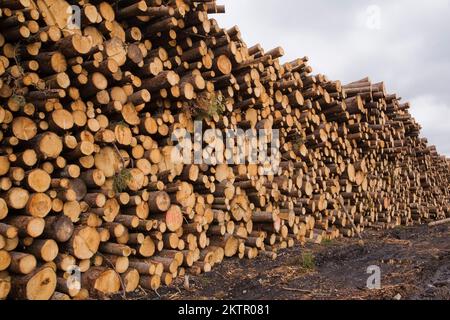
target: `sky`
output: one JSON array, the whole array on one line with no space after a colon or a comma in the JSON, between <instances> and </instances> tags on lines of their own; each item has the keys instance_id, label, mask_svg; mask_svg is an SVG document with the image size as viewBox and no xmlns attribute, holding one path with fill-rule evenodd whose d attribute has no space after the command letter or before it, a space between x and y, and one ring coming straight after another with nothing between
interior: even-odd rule
<instances>
[{"instance_id":1,"label":"sky","mask_svg":"<svg viewBox=\"0 0 450 320\"><path fill-rule=\"evenodd\" d=\"M267 50L280 46L284 48L286 54L282 61L290 61L299 57L308 56L315 73L326 74L330 79L339 80L344 84L369 76L373 82L384 81L389 93L395 93L402 98L403 102L409 101L412 105L411 112L422 126L422 136L427 137L430 143L437 146L440 153L450 157L450 0L343 0L337 1L319 0L216 0L220 4L225 4L227 13L213 16L223 28L228 28L238 24L245 42L250 46L259 43Z\"/></svg>"}]
</instances>

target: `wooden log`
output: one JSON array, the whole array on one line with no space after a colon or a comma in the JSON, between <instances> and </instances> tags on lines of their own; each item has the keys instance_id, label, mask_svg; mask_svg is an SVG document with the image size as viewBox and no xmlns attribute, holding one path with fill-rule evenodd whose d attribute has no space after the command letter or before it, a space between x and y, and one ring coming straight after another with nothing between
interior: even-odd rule
<instances>
[{"instance_id":1,"label":"wooden log","mask_svg":"<svg viewBox=\"0 0 450 320\"><path fill-rule=\"evenodd\" d=\"M2 271L7 270L10 265L12 261L12 259L10 253L7 252L9 251L1 250L0 251L0 271Z\"/></svg>"},{"instance_id":2,"label":"wooden log","mask_svg":"<svg viewBox=\"0 0 450 320\"><path fill-rule=\"evenodd\" d=\"M30 237L35 238L39 237L43 233L45 225L45 220L41 218L32 217L26 216L15 216L7 218L5 222L10 225L15 227L18 231L20 236L25 237Z\"/></svg>"},{"instance_id":3,"label":"wooden log","mask_svg":"<svg viewBox=\"0 0 450 320\"><path fill-rule=\"evenodd\" d=\"M72 236L74 231L74 226L72 222L69 217L63 216L52 216L45 219L45 224L44 235L49 238L53 239L61 243L67 242Z\"/></svg>"},{"instance_id":4,"label":"wooden log","mask_svg":"<svg viewBox=\"0 0 450 320\"><path fill-rule=\"evenodd\" d=\"M428 225L429 227L433 227L449 223L450 221L450 219L445 219L438 221L429 223Z\"/></svg>"},{"instance_id":5,"label":"wooden log","mask_svg":"<svg viewBox=\"0 0 450 320\"><path fill-rule=\"evenodd\" d=\"M107 268L101 267L95 267L88 270L88 271L82 274L82 280L81 278L83 288L85 288L89 291L91 295L95 296L102 295L107 295L117 293L120 289L120 278L118 274L113 270Z\"/></svg>"},{"instance_id":6,"label":"wooden log","mask_svg":"<svg viewBox=\"0 0 450 320\"><path fill-rule=\"evenodd\" d=\"M11 278L7 272L3 271L1 272L0 273L0 300L5 300L8 296L11 289Z\"/></svg>"},{"instance_id":7,"label":"wooden log","mask_svg":"<svg viewBox=\"0 0 450 320\"><path fill-rule=\"evenodd\" d=\"M30 195L29 199L25 208L25 211L28 215L39 218L43 218L47 216L50 212L52 209L52 201L50 197L46 194L44 193L35 193Z\"/></svg>"},{"instance_id":8,"label":"wooden log","mask_svg":"<svg viewBox=\"0 0 450 320\"><path fill-rule=\"evenodd\" d=\"M140 276L137 270L132 268L130 268L130 269L121 275L122 281L123 282L125 287L124 290L129 293L135 291L139 285L140 280Z\"/></svg>"},{"instance_id":9,"label":"wooden log","mask_svg":"<svg viewBox=\"0 0 450 320\"><path fill-rule=\"evenodd\" d=\"M80 226L74 229L73 234L67 244L67 248L70 253L74 256L79 259L91 259L98 250L100 243L100 236L98 232L94 228L90 227L84 227Z\"/></svg>"},{"instance_id":10,"label":"wooden log","mask_svg":"<svg viewBox=\"0 0 450 320\"><path fill-rule=\"evenodd\" d=\"M47 266L44 266L25 276L13 276L11 281L12 285L11 292L11 296L17 299L36 300L49 300L53 294L55 290L56 286L56 276L55 272L52 268Z\"/></svg>"}]
</instances>

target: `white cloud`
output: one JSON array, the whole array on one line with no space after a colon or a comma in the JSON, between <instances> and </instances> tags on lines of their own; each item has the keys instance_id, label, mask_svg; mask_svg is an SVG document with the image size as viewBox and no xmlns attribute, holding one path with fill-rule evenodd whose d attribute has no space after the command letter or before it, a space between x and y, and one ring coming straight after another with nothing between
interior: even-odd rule
<instances>
[{"instance_id":1,"label":"white cloud","mask_svg":"<svg viewBox=\"0 0 450 320\"><path fill-rule=\"evenodd\" d=\"M420 96L415 98L410 101L412 106L411 111L412 115L417 119L420 119L420 123L423 128L422 132L422 136L428 138L430 144L434 144L438 147L438 151L449 156L450 156L450 145L449 141L450 133L450 105L437 101L435 97L428 95Z\"/></svg>"}]
</instances>

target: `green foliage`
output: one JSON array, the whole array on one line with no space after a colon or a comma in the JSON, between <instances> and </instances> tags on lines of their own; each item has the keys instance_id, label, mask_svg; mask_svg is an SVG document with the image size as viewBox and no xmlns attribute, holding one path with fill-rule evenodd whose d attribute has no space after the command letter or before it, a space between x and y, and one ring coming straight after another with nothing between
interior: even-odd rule
<instances>
[{"instance_id":1,"label":"green foliage","mask_svg":"<svg viewBox=\"0 0 450 320\"><path fill-rule=\"evenodd\" d=\"M209 96L203 95L198 98L196 102L196 106L193 109L193 115L197 120L201 120L210 119L217 115L222 115L226 109L226 105L224 97L220 94L213 93Z\"/></svg>"},{"instance_id":2,"label":"green foliage","mask_svg":"<svg viewBox=\"0 0 450 320\"><path fill-rule=\"evenodd\" d=\"M301 148L305 141L302 139L301 138L297 139L294 143L293 141L292 145L294 149L295 150L299 150Z\"/></svg>"},{"instance_id":3,"label":"green foliage","mask_svg":"<svg viewBox=\"0 0 450 320\"><path fill-rule=\"evenodd\" d=\"M120 121L116 123L118 127L119 126L125 127L129 128L129 126L126 122L122 120L123 121Z\"/></svg>"},{"instance_id":4,"label":"green foliage","mask_svg":"<svg viewBox=\"0 0 450 320\"><path fill-rule=\"evenodd\" d=\"M315 268L315 259L313 254L309 252L306 252L302 254L302 261L301 265L303 269L310 270L314 270Z\"/></svg>"},{"instance_id":5,"label":"green foliage","mask_svg":"<svg viewBox=\"0 0 450 320\"><path fill-rule=\"evenodd\" d=\"M329 239L325 239L322 241L322 245L327 246L331 246L333 244L333 240Z\"/></svg>"},{"instance_id":6,"label":"green foliage","mask_svg":"<svg viewBox=\"0 0 450 320\"><path fill-rule=\"evenodd\" d=\"M13 100L21 107L24 107L26 104L26 100L24 96L20 95L18 95L14 94L11 98Z\"/></svg>"},{"instance_id":7,"label":"green foliage","mask_svg":"<svg viewBox=\"0 0 450 320\"><path fill-rule=\"evenodd\" d=\"M124 191L128 188L128 183L132 180L132 176L130 170L128 169L123 169L117 173L114 177L113 187L115 192L120 193Z\"/></svg>"},{"instance_id":8,"label":"green foliage","mask_svg":"<svg viewBox=\"0 0 450 320\"><path fill-rule=\"evenodd\" d=\"M315 270L315 259L312 253L308 252L304 252L301 256L298 256L293 258L288 261L288 264L294 266L298 266L305 271Z\"/></svg>"}]
</instances>

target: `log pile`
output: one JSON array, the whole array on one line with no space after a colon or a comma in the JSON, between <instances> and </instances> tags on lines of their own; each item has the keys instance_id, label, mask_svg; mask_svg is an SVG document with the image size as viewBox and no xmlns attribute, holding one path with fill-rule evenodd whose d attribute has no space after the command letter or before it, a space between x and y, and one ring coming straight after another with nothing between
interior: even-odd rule
<instances>
[{"instance_id":1,"label":"log pile","mask_svg":"<svg viewBox=\"0 0 450 320\"><path fill-rule=\"evenodd\" d=\"M429 222L450 217L450 160L442 156L420 136L420 127L408 111L410 106L394 94L388 94L383 83L372 83L368 78L345 85L313 72L306 57L282 65L283 48L265 51L260 45L246 46L238 27L223 30L209 14L222 13L226 10L212 0L124 0L120 1L0 0L0 7L0 264L0 299L84 299L143 288L155 290L187 274L197 275L206 272L227 257L254 258L261 255L276 259L277 250L308 242L319 243L323 240L359 234L366 228L385 228ZM181 164L172 160L174 145L172 135L178 128L194 133L194 120L203 121L203 129L280 130L280 169L273 174L264 174L264 164ZM80 8L81 29L73 28L70 5ZM240 155L236 145L222 154L227 161ZM80 285L71 282L75 270L81 275ZM215 152L207 147L201 151L205 160Z\"/></svg>"}]
</instances>

